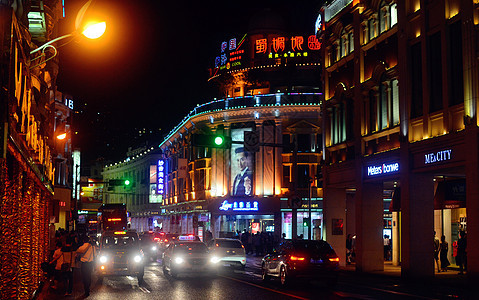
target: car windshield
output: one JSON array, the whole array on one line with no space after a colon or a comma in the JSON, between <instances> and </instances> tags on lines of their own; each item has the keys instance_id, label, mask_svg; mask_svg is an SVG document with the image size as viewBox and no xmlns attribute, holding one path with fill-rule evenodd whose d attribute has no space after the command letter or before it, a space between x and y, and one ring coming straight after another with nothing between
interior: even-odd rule
<instances>
[{"instance_id":1,"label":"car windshield","mask_svg":"<svg viewBox=\"0 0 479 300\"><path fill-rule=\"evenodd\" d=\"M119 248L137 245L137 239L133 236L108 236L103 238L103 247L106 248Z\"/></svg>"},{"instance_id":2,"label":"car windshield","mask_svg":"<svg viewBox=\"0 0 479 300\"><path fill-rule=\"evenodd\" d=\"M175 253L187 254L198 253L207 253L208 250L205 244L201 243L183 243L185 244L180 244L176 245L175 249Z\"/></svg>"},{"instance_id":3,"label":"car windshield","mask_svg":"<svg viewBox=\"0 0 479 300\"><path fill-rule=\"evenodd\" d=\"M242 248L242 245L240 241L234 240L216 240L217 247L228 248Z\"/></svg>"}]
</instances>

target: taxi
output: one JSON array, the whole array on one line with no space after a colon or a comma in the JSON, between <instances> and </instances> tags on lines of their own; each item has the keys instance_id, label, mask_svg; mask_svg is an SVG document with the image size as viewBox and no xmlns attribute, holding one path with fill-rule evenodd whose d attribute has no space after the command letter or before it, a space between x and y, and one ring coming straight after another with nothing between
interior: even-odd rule
<instances>
[{"instance_id":1,"label":"taxi","mask_svg":"<svg viewBox=\"0 0 479 300\"><path fill-rule=\"evenodd\" d=\"M218 261L216 257L212 256L207 247L203 242L194 240L177 240L169 245L163 255L163 261L162 266L164 275L167 276L169 275L174 278L181 274L185 275L186 274L214 275L217 271Z\"/></svg>"},{"instance_id":2,"label":"taxi","mask_svg":"<svg viewBox=\"0 0 479 300\"><path fill-rule=\"evenodd\" d=\"M102 233L100 240L100 246L96 261L96 270L100 281L107 276L136 276L139 282L143 282L145 258L142 249L141 250L138 234L134 231L109 231Z\"/></svg>"}]
</instances>

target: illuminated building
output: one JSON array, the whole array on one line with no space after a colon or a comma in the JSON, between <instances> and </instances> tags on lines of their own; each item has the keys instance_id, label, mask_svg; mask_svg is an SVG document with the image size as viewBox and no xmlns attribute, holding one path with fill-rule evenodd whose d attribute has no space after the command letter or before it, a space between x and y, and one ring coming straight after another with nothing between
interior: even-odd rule
<instances>
[{"instance_id":1,"label":"illuminated building","mask_svg":"<svg viewBox=\"0 0 479 300\"><path fill-rule=\"evenodd\" d=\"M160 144L166 166L164 198L161 212L163 231L198 234L201 238L206 230L210 230L215 237L232 236L238 231L269 232L278 237L284 232L288 238L295 234L303 234L305 238L309 237L310 228L303 226L303 219L309 215L309 199L311 198L315 239L321 238L322 202L320 165L322 158L322 134L319 108L323 97L318 86L320 71L318 64L320 45L315 36L290 34L269 16L253 24L248 34L228 38L219 44L218 54L211 69L209 82L217 86L222 99L198 105L169 134ZM223 149L196 144L192 138L193 134L221 134L232 138L232 145ZM241 151L246 146L257 147L259 151ZM293 209L297 209L297 219L293 221ZM263 24L268 26L268 30L261 29ZM255 132L250 134L245 143L244 136ZM297 230L292 230L297 221ZM292 203L292 199L300 200Z\"/></svg>"},{"instance_id":2,"label":"illuminated building","mask_svg":"<svg viewBox=\"0 0 479 300\"><path fill-rule=\"evenodd\" d=\"M102 173L103 177L102 196L103 203L126 203L128 214L128 222L131 229L135 229L139 232L151 230L158 226L157 218L159 215L162 196L158 195L156 186L157 182L157 178L158 162L161 157L159 148L149 147L144 146L128 151L126 160L105 166ZM113 185L108 183L115 179L130 180L128 185L123 184Z\"/></svg>"},{"instance_id":3,"label":"illuminated building","mask_svg":"<svg viewBox=\"0 0 479 300\"><path fill-rule=\"evenodd\" d=\"M54 225L57 221L53 202L64 203L66 208L72 192L68 193L67 165L67 161L63 159L68 152L58 149L62 145L56 143L54 133L55 126L64 124L63 119L68 113L62 103L56 103L62 98L55 95L58 70L58 59L53 59L47 62L39 52L32 56L30 51L55 36L58 30L58 22L62 15L61 1L2 1L0 5L0 114L0 225L1 232L0 255L2 262L0 266L0 294L2 299L30 299L44 277L44 273L40 268L40 264L48 260L49 251L55 246L48 238L54 238ZM61 192L54 191L54 184L62 185ZM55 120L55 112L60 119ZM64 166L63 170L55 169Z\"/></svg>"},{"instance_id":4,"label":"illuminated building","mask_svg":"<svg viewBox=\"0 0 479 300\"><path fill-rule=\"evenodd\" d=\"M434 277L433 249L431 245L434 230L439 238L444 235L451 246L458 238L458 230L466 230L468 235L468 249L476 249L479 238L479 203L477 103L478 96L477 29L479 10L478 1L421 1L417 0L397 1L343 1L335 0L323 6L317 23L318 37L322 44L323 79L325 99L322 106L325 142L324 189L324 235L344 261L346 236L350 234L356 235L356 268L361 271L379 271L384 269L383 234L392 235L392 263L400 266L404 277ZM477 277L479 273L479 259L475 256L468 256L468 275ZM454 264L451 247L449 260Z\"/></svg>"}]
</instances>

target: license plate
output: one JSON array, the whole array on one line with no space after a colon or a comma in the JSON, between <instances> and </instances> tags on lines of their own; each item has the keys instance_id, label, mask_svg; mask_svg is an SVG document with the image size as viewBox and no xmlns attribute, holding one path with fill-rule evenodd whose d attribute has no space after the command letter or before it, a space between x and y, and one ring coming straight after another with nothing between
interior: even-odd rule
<instances>
[{"instance_id":1,"label":"license plate","mask_svg":"<svg viewBox=\"0 0 479 300\"><path fill-rule=\"evenodd\" d=\"M321 259L316 259L318 260L312 259L311 258L310 263L315 264L322 264L323 262L323 260Z\"/></svg>"}]
</instances>

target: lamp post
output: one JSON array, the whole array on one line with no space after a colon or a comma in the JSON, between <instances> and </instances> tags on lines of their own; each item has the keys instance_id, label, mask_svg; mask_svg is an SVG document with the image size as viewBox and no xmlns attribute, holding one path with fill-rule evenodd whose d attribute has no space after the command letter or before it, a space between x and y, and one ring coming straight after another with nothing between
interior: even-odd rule
<instances>
[{"instance_id":1,"label":"lamp post","mask_svg":"<svg viewBox=\"0 0 479 300\"><path fill-rule=\"evenodd\" d=\"M47 42L39 47L31 51L30 54L33 54L40 51L44 53L45 49L49 48L53 49L54 53L52 56L45 60L46 61L50 60L57 55L58 51L53 44L59 41L67 38L71 38L70 42L71 41L81 36L82 35L90 39L96 39L102 36L106 29L106 22L89 22L82 27L83 23L83 18L88 8L94 0L90 0L85 4L84 4L77 14L75 22L75 31L71 33L58 37L52 40ZM38 66L37 64L31 68Z\"/></svg>"}]
</instances>

